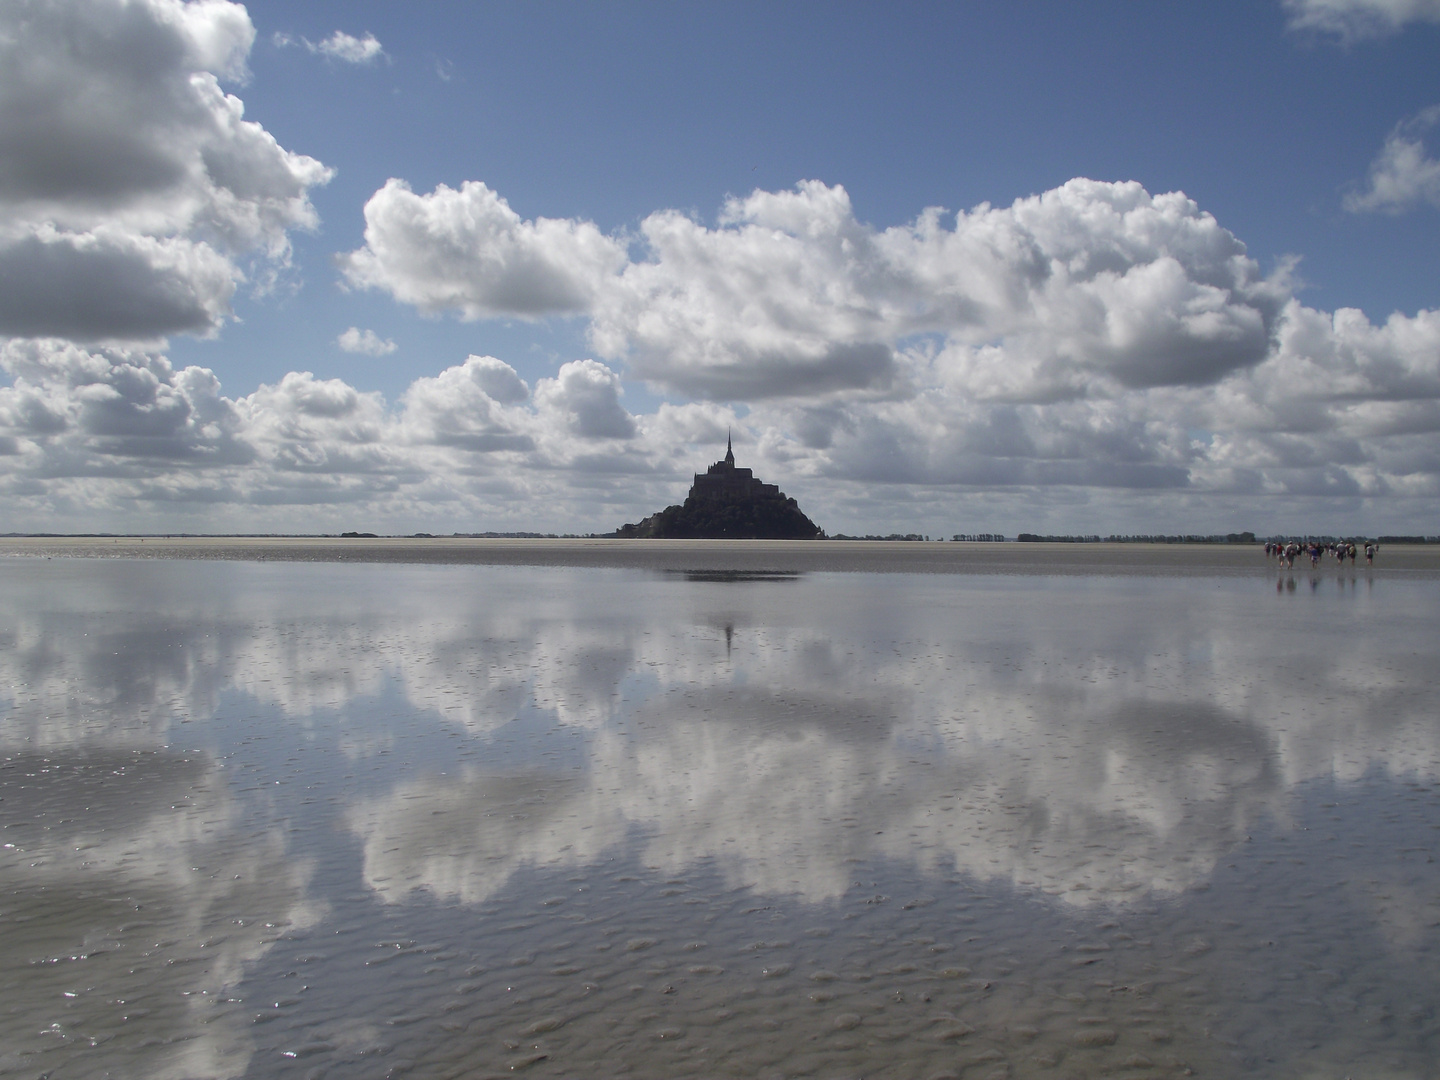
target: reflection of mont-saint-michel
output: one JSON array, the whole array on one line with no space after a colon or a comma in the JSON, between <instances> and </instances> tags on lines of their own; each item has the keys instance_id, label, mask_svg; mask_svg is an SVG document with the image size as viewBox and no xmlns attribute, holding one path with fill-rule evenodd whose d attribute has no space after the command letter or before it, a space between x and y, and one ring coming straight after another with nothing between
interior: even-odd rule
<instances>
[{"instance_id":1,"label":"reflection of mont-saint-michel","mask_svg":"<svg viewBox=\"0 0 1440 1080\"><path fill-rule=\"evenodd\" d=\"M693 485L683 505L673 505L635 524L625 524L613 535L623 538L750 539L814 539L824 534L799 508L795 499L786 497L775 484L766 484L755 478L750 468L736 468L732 447L727 437L727 454L704 473L695 475Z\"/></svg>"}]
</instances>

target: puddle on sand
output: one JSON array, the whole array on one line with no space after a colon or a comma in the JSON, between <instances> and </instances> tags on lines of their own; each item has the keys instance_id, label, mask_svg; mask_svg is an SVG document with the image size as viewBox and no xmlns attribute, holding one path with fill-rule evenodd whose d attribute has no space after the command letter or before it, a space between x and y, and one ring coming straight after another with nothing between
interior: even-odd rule
<instances>
[{"instance_id":1,"label":"puddle on sand","mask_svg":"<svg viewBox=\"0 0 1440 1080\"><path fill-rule=\"evenodd\" d=\"M1 565L0 878L0 1076L682 1076L1424 1076L1438 1057L1440 877L1430 856L1440 819L1434 582L1280 591L1254 580L988 578L807 574L784 583L598 570L293 566L116 562Z\"/></svg>"}]
</instances>

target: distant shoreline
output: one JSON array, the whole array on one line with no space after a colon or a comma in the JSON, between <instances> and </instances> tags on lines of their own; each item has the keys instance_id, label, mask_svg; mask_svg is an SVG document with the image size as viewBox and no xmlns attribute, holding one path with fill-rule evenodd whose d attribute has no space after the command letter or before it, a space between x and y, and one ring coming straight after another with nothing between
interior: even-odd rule
<instances>
[{"instance_id":1,"label":"distant shoreline","mask_svg":"<svg viewBox=\"0 0 1440 1080\"><path fill-rule=\"evenodd\" d=\"M277 536L27 536L0 538L0 557L157 559L425 565L511 565L648 569L669 572L871 572L1012 575L1173 576L1310 576L1309 560L1298 560L1293 571L1281 571L1258 545L1238 544L849 541L677 540L590 538L529 539L456 537L392 537L356 538ZM1372 569L1361 560L1352 567L1324 558L1315 574L1325 577L1403 576L1440 577L1440 545L1383 545Z\"/></svg>"}]
</instances>

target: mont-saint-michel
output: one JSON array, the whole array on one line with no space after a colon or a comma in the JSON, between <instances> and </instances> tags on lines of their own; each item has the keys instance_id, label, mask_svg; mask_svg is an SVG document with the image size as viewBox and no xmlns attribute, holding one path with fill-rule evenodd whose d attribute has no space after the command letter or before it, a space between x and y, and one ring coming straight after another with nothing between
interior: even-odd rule
<instances>
[{"instance_id":1,"label":"mont-saint-michel","mask_svg":"<svg viewBox=\"0 0 1440 1080\"><path fill-rule=\"evenodd\" d=\"M704 473L697 473L684 504L670 506L634 524L626 523L613 535L620 538L689 539L790 539L809 540L823 537L823 531L799 508L795 498L787 497L776 485L765 483L754 477L752 469L736 467L731 440L727 437L727 453Z\"/></svg>"}]
</instances>

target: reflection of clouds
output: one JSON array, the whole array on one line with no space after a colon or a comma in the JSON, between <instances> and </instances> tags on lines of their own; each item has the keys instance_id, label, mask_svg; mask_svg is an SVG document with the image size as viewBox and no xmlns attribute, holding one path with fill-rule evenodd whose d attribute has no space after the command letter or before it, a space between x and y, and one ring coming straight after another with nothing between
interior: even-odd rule
<instances>
[{"instance_id":1,"label":"reflection of clouds","mask_svg":"<svg viewBox=\"0 0 1440 1080\"><path fill-rule=\"evenodd\" d=\"M160 745L171 722L186 711L213 714L219 685L211 675L217 644L186 627L172 627L152 615L140 615L118 627L101 620L89 622L69 612L26 612L14 621L15 629L0 656L0 677L10 690L11 701L3 737L6 742L37 747Z\"/></svg>"},{"instance_id":2,"label":"reflection of clouds","mask_svg":"<svg viewBox=\"0 0 1440 1080\"><path fill-rule=\"evenodd\" d=\"M768 611L711 618L701 626L633 639L633 671L652 680L643 701L593 738L588 783L553 792L537 832L518 817L503 844L477 829L438 879L416 863L427 844L401 841L426 817L425 798L377 799L351 825L368 840L377 827L393 849L383 871L367 865L368 876L406 883L389 898L419 886L472 900L490 896L519 865L584 862L603 838L643 833L647 862L677 873L700 858L714 860L732 882L818 900L842 893L858 874L847 861L884 855L1045 891L1084 904L1172 894L1207 879L1217 861L1296 782L1322 775L1351 776L1375 766L1436 776L1439 753L1427 680L1388 635L1337 634L1319 642L1311 625L1258 623L1235 596L1132 596L1130 617L1094 619L1101 598L1016 592L967 597L966 631L913 607L896 620L907 638L874 640L855 619L807 613L824 633ZM490 805L492 778L441 782L447 805ZM582 620L554 629L547 640L584 641ZM738 647L727 661L718 626L738 623ZM615 693L614 672L594 681L597 700Z\"/></svg>"},{"instance_id":3,"label":"reflection of clouds","mask_svg":"<svg viewBox=\"0 0 1440 1080\"><path fill-rule=\"evenodd\" d=\"M12 627L0 631L0 688L9 687L10 704L0 746L161 745L176 719L214 716L223 690L237 690L295 720L339 709L394 682L416 709L429 710L475 735L491 732L532 702L555 710L566 723L592 727L614 715L616 687L637 662L631 641L640 631L620 620L570 630L574 590L536 590L521 582L487 581L483 591L427 571L389 570L381 583L372 568L288 567L97 561L67 566L59 579L5 566ZM592 590L593 600L623 608L625 589Z\"/></svg>"},{"instance_id":4,"label":"reflection of clouds","mask_svg":"<svg viewBox=\"0 0 1440 1080\"><path fill-rule=\"evenodd\" d=\"M349 814L350 827L364 840L364 872L370 885L388 902L402 901L413 890L424 888L444 898L478 904L499 889L517 869L525 865L574 866L588 864L623 836L623 823L612 815L602 820L583 820L590 793L582 782L540 775L482 778L467 770L459 779L400 785L387 796L359 803Z\"/></svg>"},{"instance_id":5,"label":"reflection of clouds","mask_svg":"<svg viewBox=\"0 0 1440 1080\"><path fill-rule=\"evenodd\" d=\"M1065 709L1063 749L1055 745L1055 732L1022 732L1004 744L992 743L976 755L980 774L973 788L957 795L958 807L933 829L938 852L955 852L955 866L984 877L1000 876L1084 903L1116 899L1130 892L1172 894L1206 879L1220 854L1245 835L1247 824L1274 802L1280 788L1263 730L1209 705L1133 699L1114 703L1089 701Z\"/></svg>"},{"instance_id":6,"label":"reflection of clouds","mask_svg":"<svg viewBox=\"0 0 1440 1080\"><path fill-rule=\"evenodd\" d=\"M319 915L305 899L309 868L289 860L279 830L246 835L221 771L206 759L165 753L111 751L90 754L58 753L10 756L0 768L0 811L7 843L0 851L0 876L8 911L0 923L0 970L5 984L22 992L7 992L6 1046L0 1052L0 1072L23 1063L32 1071L68 1044L101 1045L111 1076L230 1078L245 1073L251 1052L250 1016L226 996L284 929L311 925Z\"/></svg>"},{"instance_id":7,"label":"reflection of clouds","mask_svg":"<svg viewBox=\"0 0 1440 1080\"><path fill-rule=\"evenodd\" d=\"M367 877L390 900L420 886L472 902L490 895L521 865L581 864L631 832L644 836L650 862L678 869L701 858L714 860L734 883L822 899L844 892L857 875L845 860L888 857L1062 894L1078 904L1176 892L1205 879L1222 853L1292 785L1320 775L1350 779L1378 766L1395 774L1440 777L1430 626L1433 584L1279 598L1246 580L924 578L916 575L815 575L780 587L693 582L606 571L145 564L70 567L61 583L39 576L16 601L13 646L0 652L15 698L0 745L102 744L119 730L132 745L155 745L176 715L212 716L223 691L239 689L299 722L395 686L416 711L480 738L533 708L587 733L588 770L547 779L536 760L501 778L481 773L398 789L354 807L349 826L365 840ZM405 726L349 724L337 736L350 756L378 754Z\"/></svg>"},{"instance_id":8,"label":"reflection of clouds","mask_svg":"<svg viewBox=\"0 0 1440 1080\"><path fill-rule=\"evenodd\" d=\"M1042 762L1024 746L995 746L932 758L932 767L916 768L907 749L872 721L868 738L843 737L864 727L864 709L851 702L808 702L786 723L755 719L783 712L781 700L721 691L687 696L635 717L643 736L605 730L595 740L590 771L584 781L471 775L404 788L360 805L350 823L365 842L365 873L374 888L392 902L418 887L471 903L489 898L523 865L583 865L636 828L643 832L647 864L678 874L701 859L713 861L732 884L818 901L843 895L859 872L852 864L877 856L915 861L928 871L957 871L1058 894L1076 903L1122 902L1127 894L1172 894L1205 878L1222 852L1244 836L1245 826L1279 791L1260 731L1205 706L1158 710L1140 702L1079 720L1066 761ZM1151 731L1157 723L1183 724L1191 737L1179 754ZM827 713L822 723L803 713Z\"/></svg>"}]
</instances>

